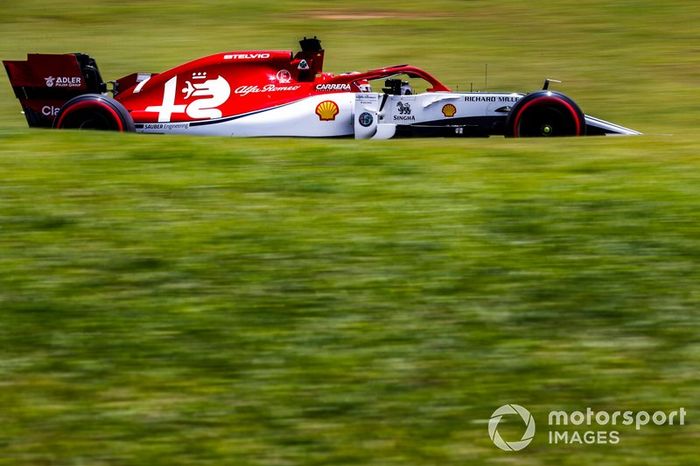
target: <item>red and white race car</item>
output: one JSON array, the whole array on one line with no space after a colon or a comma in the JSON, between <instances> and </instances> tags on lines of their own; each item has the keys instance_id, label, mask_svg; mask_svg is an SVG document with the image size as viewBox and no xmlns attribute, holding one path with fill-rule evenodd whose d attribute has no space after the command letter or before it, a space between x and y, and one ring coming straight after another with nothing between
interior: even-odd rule
<instances>
[{"instance_id":1,"label":"red and white race car","mask_svg":"<svg viewBox=\"0 0 700 466\"><path fill-rule=\"evenodd\" d=\"M220 53L189 62L162 73L135 73L108 83L103 82L95 61L86 54L29 54L26 61L3 61L12 85L30 126L66 129L95 129L154 133L235 136L345 137L384 139L415 136L481 136L502 135L515 137L632 134L641 133L584 114L573 100L563 94L545 89L530 93L454 92L426 71L407 64L360 72L333 74L322 72L324 53L319 39L302 39L300 52L265 50ZM416 93L403 76L428 82L427 92ZM384 80L382 92L373 92L371 82Z\"/></svg>"}]
</instances>

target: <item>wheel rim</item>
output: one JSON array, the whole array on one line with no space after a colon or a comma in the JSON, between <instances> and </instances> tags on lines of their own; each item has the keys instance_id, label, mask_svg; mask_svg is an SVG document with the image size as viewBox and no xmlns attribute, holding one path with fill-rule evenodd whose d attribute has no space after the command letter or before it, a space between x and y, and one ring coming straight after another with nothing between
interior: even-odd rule
<instances>
[{"instance_id":1,"label":"wheel rim","mask_svg":"<svg viewBox=\"0 0 700 466\"><path fill-rule=\"evenodd\" d=\"M582 118L580 114L572 104L561 98L554 96L541 96L525 102L514 116L511 134L515 137L541 137L574 136L585 134L585 129L582 125Z\"/></svg>"},{"instance_id":2,"label":"wheel rim","mask_svg":"<svg viewBox=\"0 0 700 466\"><path fill-rule=\"evenodd\" d=\"M534 106L527 110L523 115L521 119L519 131L520 136L527 137L546 137L571 136L576 134L576 125L574 121L566 111L551 105Z\"/></svg>"},{"instance_id":3,"label":"wheel rim","mask_svg":"<svg viewBox=\"0 0 700 466\"><path fill-rule=\"evenodd\" d=\"M116 131L125 131L125 126L124 121L117 108L115 108L107 102L103 102L101 98L90 98L90 95L85 95L75 99L84 99L81 101L69 102L65 108L60 111L55 123L55 127L61 129L97 130Z\"/></svg>"},{"instance_id":4,"label":"wheel rim","mask_svg":"<svg viewBox=\"0 0 700 466\"><path fill-rule=\"evenodd\" d=\"M106 115L96 112L86 116L84 121L80 122L77 129L86 130L115 130L116 126L113 121L109 119Z\"/></svg>"}]
</instances>

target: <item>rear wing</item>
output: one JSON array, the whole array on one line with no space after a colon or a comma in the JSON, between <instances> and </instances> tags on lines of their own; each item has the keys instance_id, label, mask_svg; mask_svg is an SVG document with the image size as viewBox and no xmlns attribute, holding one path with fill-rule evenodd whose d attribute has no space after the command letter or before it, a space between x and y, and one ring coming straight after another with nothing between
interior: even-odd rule
<instances>
[{"instance_id":1,"label":"rear wing","mask_svg":"<svg viewBox=\"0 0 700 466\"><path fill-rule=\"evenodd\" d=\"M106 92L106 86L102 79L95 60L86 54L78 53L71 54L28 54L26 61L3 61L15 94L20 101L25 116L30 127L51 127L55 118L63 104L70 99L79 95L90 93L101 93Z\"/></svg>"}]
</instances>

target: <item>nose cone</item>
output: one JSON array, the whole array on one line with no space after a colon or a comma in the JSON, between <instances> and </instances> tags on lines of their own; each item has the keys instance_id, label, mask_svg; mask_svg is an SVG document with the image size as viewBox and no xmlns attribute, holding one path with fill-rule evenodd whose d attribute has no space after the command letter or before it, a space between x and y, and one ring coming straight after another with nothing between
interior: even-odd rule
<instances>
[{"instance_id":1,"label":"nose cone","mask_svg":"<svg viewBox=\"0 0 700 466\"><path fill-rule=\"evenodd\" d=\"M588 135L642 135L642 133L635 130L587 115L585 115L585 121Z\"/></svg>"}]
</instances>

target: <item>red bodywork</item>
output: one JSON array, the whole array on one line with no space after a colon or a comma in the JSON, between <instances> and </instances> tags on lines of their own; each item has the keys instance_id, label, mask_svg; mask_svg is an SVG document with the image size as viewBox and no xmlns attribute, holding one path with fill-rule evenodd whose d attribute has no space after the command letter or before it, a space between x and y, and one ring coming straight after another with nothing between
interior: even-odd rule
<instances>
[{"instance_id":1,"label":"red bodywork","mask_svg":"<svg viewBox=\"0 0 700 466\"><path fill-rule=\"evenodd\" d=\"M239 116L287 104L310 96L343 92L361 92L369 80L381 79L400 74L423 79L431 85L428 91L450 91L447 87L427 72L407 64L372 70L362 73L349 73L337 75L322 72L324 52L318 39L305 39L301 41L302 50L294 55L291 51L263 50L221 53L191 61L159 74L135 73L116 80L114 88L114 98L126 108L135 123L177 122L216 119ZM21 102L30 126L51 126L62 105L71 98L88 93L103 94L107 87L102 81L94 60L83 54L50 55L46 54L29 54L27 61L4 61L5 66L16 94Z\"/></svg>"},{"instance_id":2,"label":"red bodywork","mask_svg":"<svg viewBox=\"0 0 700 466\"><path fill-rule=\"evenodd\" d=\"M367 81L402 74L425 79L432 87L428 91L450 91L447 87L427 72L413 66L403 65L373 70L363 73L352 73L336 75L322 72L323 49L312 54L301 52L295 56L289 51L250 51L217 54L189 62L163 73L151 76L147 83L137 93L133 75L118 80L119 88L130 86L124 91L119 91L114 97L128 109L136 123L148 123L162 121L190 121L200 119L190 110L187 89L196 84L195 79L202 81L215 80L222 77L229 86L229 97L217 107L222 117L236 116L279 106L314 95L338 92L362 92L361 84ZM167 95L166 84L175 78L175 93L171 93L172 99ZM303 59L309 69L299 69ZM164 105L168 107L162 115Z\"/></svg>"},{"instance_id":3,"label":"red bodywork","mask_svg":"<svg viewBox=\"0 0 700 466\"><path fill-rule=\"evenodd\" d=\"M15 93L20 101L30 126L50 127L55 117L64 103L71 98L88 93L99 93L104 91L103 84L95 63L89 56L82 54L28 54L26 61L3 61Z\"/></svg>"}]
</instances>

